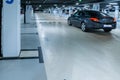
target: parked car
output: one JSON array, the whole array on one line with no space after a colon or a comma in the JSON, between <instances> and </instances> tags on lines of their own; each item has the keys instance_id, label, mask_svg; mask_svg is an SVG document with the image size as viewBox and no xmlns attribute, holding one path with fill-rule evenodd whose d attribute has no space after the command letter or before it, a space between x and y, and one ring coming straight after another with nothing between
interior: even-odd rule
<instances>
[{"instance_id":1,"label":"parked car","mask_svg":"<svg viewBox=\"0 0 120 80\"><path fill-rule=\"evenodd\" d=\"M116 22L115 18L111 17L108 15L104 13L99 11L87 10L80 10L82 11L78 11L70 16L67 21L68 21L68 25L72 26L71 25L78 27L80 27L82 31L86 32L87 31L91 29L102 29L106 32L110 32L111 30L116 28Z\"/></svg>"}]
</instances>

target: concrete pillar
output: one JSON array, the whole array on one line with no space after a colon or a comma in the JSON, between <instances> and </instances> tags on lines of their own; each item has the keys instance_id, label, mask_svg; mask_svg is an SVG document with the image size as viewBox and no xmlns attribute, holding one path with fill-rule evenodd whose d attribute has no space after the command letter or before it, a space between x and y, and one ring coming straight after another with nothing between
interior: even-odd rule
<instances>
[{"instance_id":1,"label":"concrete pillar","mask_svg":"<svg viewBox=\"0 0 120 80\"><path fill-rule=\"evenodd\" d=\"M25 15L26 19L26 23L31 23L32 13L32 6L31 5L27 5L26 7L26 11Z\"/></svg>"},{"instance_id":2,"label":"concrete pillar","mask_svg":"<svg viewBox=\"0 0 120 80\"><path fill-rule=\"evenodd\" d=\"M3 0L3 6L2 21L2 49L3 57L18 57L21 49L21 44L20 46L21 42L20 44L21 41L20 34L21 29L20 31L20 0Z\"/></svg>"},{"instance_id":3,"label":"concrete pillar","mask_svg":"<svg viewBox=\"0 0 120 80\"><path fill-rule=\"evenodd\" d=\"M116 21L118 19L119 15L119 6L114 6L115 8L115 15Z\"/></svg>"},{"instance_id":4,"label":"concrete pillar","mask_svg":"<svg viewBox=\"0 0 120 80\"><path fill-rule=\"evenodd\" d=\"M2 17L2 0L0 0L0 37L1 35L2 30L1 32L2 26L1 28L2 24L2 21L1 23ZM1 40L0 38L0 48L1 46L0 51L0 58L2 55L2 48L1 44L2 46Z\"/></svg>"},{"instance_id":5,"label":"concrete pillar","mask_svg":"<svg viewBox=\"0 0 120 80\"><path fill-rule=\"evenodd\" d=\"M34 11L32 5L31 8L31 20L34 16Z\"/></svg>"},{"instance_id":6,"label":"concrete pillar","mask_svg":"<svg viewBox=\"0 0 120 80\"><path fill-rule=\"evenodd\" d=\"M100 11L100 4L99 3L95 3L94 5L93 3L93 10Z\"/></svg>"}]
</instances>

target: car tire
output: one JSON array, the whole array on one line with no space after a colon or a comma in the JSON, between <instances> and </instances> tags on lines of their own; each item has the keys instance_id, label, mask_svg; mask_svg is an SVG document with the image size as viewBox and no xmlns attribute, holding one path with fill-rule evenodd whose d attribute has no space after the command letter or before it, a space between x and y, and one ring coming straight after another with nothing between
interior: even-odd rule
<instances>
[{"instance_id":1,"label":"car tire","mask_svg":"<svg viewBox=\"0 0 120 80\"><path fill-rule=\"evenodd\" d=\"M86 24L84 23L85 22L81 23L81 29L83 32L87 32L89 30L86 28Z\"/></svg>"},{"instance_id":2,"label":"car tire","mask_svg":"<svg viewBox=\"0 0 120 80\"><path fill-rule=\"evenodd\" d=\"M104 29L104 32L109 32L113 29Z\"/></svg>"},{"instance_id":3,"label":"car tire","mask_svg":"<svg viewBox=\"0 0 120 80\"><path fill-rule=\"evenodd\" d=\"M68 25L71 26L72 26L72 24L70 20L68 20Z\"/></svg>"}]
</instances>

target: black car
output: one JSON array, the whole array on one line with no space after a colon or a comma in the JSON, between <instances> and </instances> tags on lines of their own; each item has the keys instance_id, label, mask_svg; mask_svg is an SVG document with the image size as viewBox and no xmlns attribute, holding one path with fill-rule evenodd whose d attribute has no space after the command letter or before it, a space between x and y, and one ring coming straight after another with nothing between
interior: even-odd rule
<instances>
[{"instance_id":1,"label":"black car","mask_svg":"<svg viewBox=\"0 0 120 80\"><path fill-rule=\"evenodd\" d=\"M80 10L82 11L78 11L70 16L68 19L68 25L73 25L77 27L81 27L79 28L83 29L81 30L85 32L91 29L102 29L106 32L110 32L111 30L116 28L116 22L115 18L111 17L108 15L102 12L90 10Z\"/></svg>"}]
</instances>

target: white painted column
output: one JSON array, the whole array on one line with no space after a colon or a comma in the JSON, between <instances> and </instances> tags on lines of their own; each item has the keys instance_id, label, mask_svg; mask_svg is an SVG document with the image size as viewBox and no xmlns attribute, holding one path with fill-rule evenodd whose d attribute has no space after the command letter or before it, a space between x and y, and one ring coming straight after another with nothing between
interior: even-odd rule
<instances>
[{"instance_id":1,"label":"white painted column","mask_svg":"<svg viewBox=\"0 0 120 80\"><path fill-rule=\"evenodd\" d=\"M115 8L115 15L116 21L118 19L119 15L119 6L114 6Z\"/></svg>"},{"instance_id":2,"label":"white painted column","mask_svg":"<svg viewBox=\"0 0 120 80\"><path fill-rule=\"evenodd\" d=\"M14 0L12 1L14 2L9 2L13 0L4 0L3 0L3 6L2 21L2 49L3 57L15 57L19 56L19 55L21 48L20 43L21 45L20 41L21 43L20 33L21 29L20 31L20 0ZM6 2L8 1L8 3Z\"/></svg>"},{"instance_id":3,"label":"white painted column","mask_svg":"<svg viewBox=\"0 0 120 80\"><path fill-rule=\"evenodd\" d=\"M26 14L25 12L26 18L26 23L31 23L32 13L32 6L31 5L27 5L26 8Z\"/></svg>"},{"instance_id":4,"label":"white painted column","mask_svg":"<svg viewBox=\"0 0 120 80\"><path fill-rule=\"evenodd\" d=\"M100 4L99 3L95 3L94 5L93 3L93 10L100 11Z\"/></svg>"}]
</instances>

